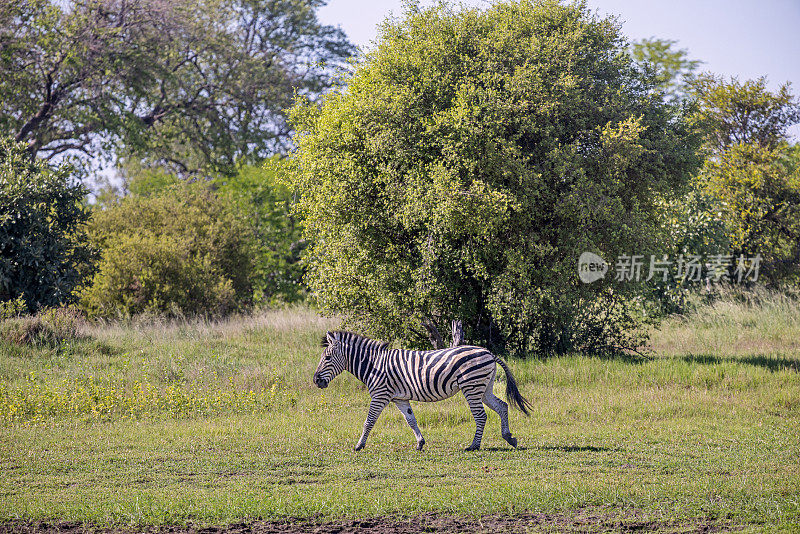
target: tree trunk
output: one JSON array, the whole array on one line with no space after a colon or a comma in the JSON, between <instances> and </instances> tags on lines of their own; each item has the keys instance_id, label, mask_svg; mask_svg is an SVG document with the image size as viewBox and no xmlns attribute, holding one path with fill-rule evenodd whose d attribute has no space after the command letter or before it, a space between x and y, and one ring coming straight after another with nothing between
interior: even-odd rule
<instances>
[{"instance_id":1,"label":"tree trunk","mask_svg":"<svg viewBox=\"0 0 800 534\"><path fill-rule=\"evenodd\" d=\"M450 347L456 347L463 344L464 341L464 337L462 321L458 319L454 319L452 322L451 332L452 330L452 341Z\"/></svg>"},{"instance_id":2,"label":"tree trunk","mask_svg":"<svg viewBox=\"0 0 800 534\"><path fill-rule=\"evenodd\" d=\"M433 348L437 350L439 349L448 348L445 344L444 340L435 323L429 318L424 318L421 324L425 327L429 339ZM452 341L449 347L456 347L463 344L464 339L462 320L456 319L451 322Z\"/></svg>"},{"instance_id":3,"label":"tree trunk","mask_svg":"<svg viewBox=\"0 0 800 534\"><path fill-rule=\"evenodd\" d=\"M422 324L425 328L427 332L430 342L435 350L446 348L443 341L442 337L435 324L430 318L425 318L422 320Z\"/></svg>"}]
</instances>

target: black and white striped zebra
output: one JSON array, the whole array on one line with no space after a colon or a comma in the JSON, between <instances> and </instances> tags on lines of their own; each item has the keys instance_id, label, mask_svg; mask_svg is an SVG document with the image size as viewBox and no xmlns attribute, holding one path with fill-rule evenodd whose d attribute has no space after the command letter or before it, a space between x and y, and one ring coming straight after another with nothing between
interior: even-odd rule
<instances>
[{"instance_id":1,"label":"black and white striped zebra","mask_svg":"<svg viewBox=\"0 0 800 534\"><path fill-rule=\"evenodd\" d=\"M366 385L371 397L368 413L361 436L354 450L362 449L373 426L383 409L391 402L396 405L415 434L418 449L422 451L425 441L419 429L409 401L433 402L449 398L459 390L463 392L476 423L476 429L473 442L466 450L475 450L480 447L486 418L484 403L500 415L502 437L513 447L517 447L517 440L510 432L508 420L508 405L492 393L498 363L506 373L506 391L509 401L527 415L530 404L520 393L510 369L504 361L484 348L476 346L461 346L439 350L425 351L390 349L387 343L370 339L351 332L327 332L321 343L325 349L312 379L319 388L325 388L335 376L346 370L352 373Z\"/></svg>"}]
</instances>

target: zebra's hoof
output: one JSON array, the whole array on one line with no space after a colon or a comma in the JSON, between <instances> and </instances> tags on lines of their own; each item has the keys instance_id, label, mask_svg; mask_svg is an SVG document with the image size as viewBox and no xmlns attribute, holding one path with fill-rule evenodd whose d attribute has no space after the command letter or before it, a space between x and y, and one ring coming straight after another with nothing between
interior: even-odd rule
<instances>
[{"instance_id":1,"label":"zebra's hoof","mask_svg":"<svg viewBox=\"0 0 800 534\"><path fill-rule=\"evenodd\" d=\"M417 443L417 449L418 451L422 451L425 444L425 440L424 439Z\"/></svg>"},{"instance_id":2,"label":"zebra's hoof","mask_svg":"<svg viewBox=\"0 0 800 534\"><path fill-rule=\"evenodd\" d=\"M364 444L358 444L354 447L354 451L359 451L363 449L364 448Z\"/></svg>"},{"instance_id":3,"label":"zebra's hoof","mask_svg":"<svg viewBox=\"0 0 800 534\"><path fill-rule=\"evenodd\" d=\"M472 445L464 449L466 453L467 452L474 451L479 449L480 446Z\"/></svg>"},{"instance_id":4,"label":"zebra's hoof","mask_svg":"<svg viewBox=\"0 0 800 534\"><path fill-rule=\"evenodd\" d=\"M512 447L516 448L518 443L517 438L513 437L510 435L506 436L508 437L504 436L503 437Z\"/></svg>"}]
</instances>

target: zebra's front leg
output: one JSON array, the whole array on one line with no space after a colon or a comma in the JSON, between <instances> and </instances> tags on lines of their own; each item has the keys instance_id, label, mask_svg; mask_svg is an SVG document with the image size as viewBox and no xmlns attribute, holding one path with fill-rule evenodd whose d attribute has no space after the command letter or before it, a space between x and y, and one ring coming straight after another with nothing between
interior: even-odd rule
<instances>
[{"instance_id":1,"label":"zebra's front leg","mask_svg":"<svg viewBox=\"0 0 800 534\"><path fill-rule=\"evenodd\" d=\"M417 422L409 402L404 400L395 400L394 402L397 407L404 416L408 424L414 433L417 443L417 449L421 451L425 445L425 441L418 427Z\"/></svg>"},{"instance_id":2,"label":"zebra's front leg","mask_svg":"<svg viewBox=\"0 0 800 534\"><path fill-rule=\"evenodd\" d=\"M464 450L470 451L479 450L487 417L482 401L483 391L468 390L462 389L476 423L476 429L472 444Z\"/></svg>"},{"instance_id":3,"label":"zebra's front leg","mask_svg":"<svg viewBox=\"0 0 800 534\"><path fill-rule=\"evenodd\" d=\"M359 451L365 446L367 438L372 428L383 410L388 403L388 399L378 398L373 397L370 402L368 414L366 419L361 437L353 450Z\"/></svg>"}]
</instances>

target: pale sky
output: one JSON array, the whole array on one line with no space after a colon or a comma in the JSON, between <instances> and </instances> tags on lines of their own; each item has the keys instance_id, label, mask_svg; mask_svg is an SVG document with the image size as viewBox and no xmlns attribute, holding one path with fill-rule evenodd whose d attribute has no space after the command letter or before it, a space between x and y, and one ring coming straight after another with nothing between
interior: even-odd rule
<instances>
[{"instance_id":1,"label":"pale sky","mask_svg":"<svg viewBox=\"0 0 800 534\"><path fill-rule=\"evenodd\" d=\"M794 95L800 94L800 0L588 0L589 7L604 15L609 14L618 15L623 24L623 32L632 40L653 37L676 40L677 47L688 49L690 58L703 61L702 69L728 76L737 76L742 80L766 75L773 89L783 82L791 81ZM367 47L376 36L376 26L391 12L397 15L402 13L401 0L329 0L329 4L320 9L319 16L323 23L340 26L357 46ZM470 0L469 5L491 5L486 0ZM795 126L792 131L795 139L800 138L800 126Z\"/></svg>"}]
</instances>

